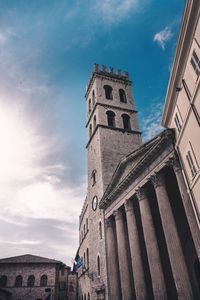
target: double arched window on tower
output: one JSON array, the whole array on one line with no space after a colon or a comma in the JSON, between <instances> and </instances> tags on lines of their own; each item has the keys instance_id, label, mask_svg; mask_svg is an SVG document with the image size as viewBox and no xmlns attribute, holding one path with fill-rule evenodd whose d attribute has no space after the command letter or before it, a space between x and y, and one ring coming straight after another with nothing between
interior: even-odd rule
<instances>
[{"instance_id":1,"label":"double arched window on tower","mask_svg":"<svg viewBox=\"0 0 200 300\"><path fill-rule=\"evenodd\" d=\"M96 181L96 177L97 171L94 169L92 172L92 176L91 174L92 180L92 185L95 185Z\"/></svg>"},{"instance_id":2,"label":"double arched window on tower","mask_svg":"<svg viewBox=\"0 0 200 300\"><path fill-rule=\"evenodd\" d=\"M101 269L100 262L100 258L98 254L97 259L97 275L100 276L101 274Z\"/></svg>"},{"instance_id":3,"label":"double arched window on tower","mask_svg":"<svg viewBox=\"0 0 200 300\"><path fill-rule=\"evenodd\" d=\"M89 129L89 139L92 135L92 124L90 124Z\"/></svg>"},{"instance_id":4,"label":"double arched window on tower","mask_svg":"<svg viewBox=\"0 0 200 300\"><path fill-rule=\"evenodd\" d=\"M87 247L86 254L87 262L87 266L85 267L89 268L89 249Z\"/></svg>"},{"instance_id":5,"label":"double arched window on tower","mask_svg":"<svg viewBox=\"0 0 200 300\"><path fill-rule=\"evenodd\" d=\"M113 95L112 91L113 91L112 87L108 85L104 85L105 94L105 98L111 100L113 99Z\"/></svg>"},{"instance_id":6,"label":"double arched window on tower","mask_svg":"<svg viewBox=\"0 0 200 300\"><path fill-rule=\"evenodd\" d=\"M99 222L99 235L101 241L102 239L102 224L100 220Z\"/></svg>"},{"instance_id":7,"label":"double arched window on tower","mask_svg":"<svg viewBox=\"0 0 200 300\"><path fill-rule=\"evenodd\" d=\"M124 129L127 130L131 130L130 120L130 116L126 114L122 114L123 126Z\"/></svg>"},{"instance_id":8,"label":"double arched window on tower","mask_svg":"<svg viewBox=\"0 0 200 300\"><path fill-rule=\"evenodd\" d=\"M120 102L125 103L127 103L127 100L125 92L123 89L119 89L119 92Z\"/></svg>"},{"instance_id":9,"label":"double arched window on tower","mask_svg":"<svg viewBox=\"0 0 200 300\"><path fill-rule=\"evenodd\" d=\"M95 101L95 93L93 89L92 96L92 104L94 107Z\"/></svg>"},{"instance_id":10,"label":"double arched window on tower","mask_svg":"<svg viewBox=\"0 0 200 300\"><path fill-rule=\"evenodd\" d=\"M96 116L95 114L93 121L93 127L95 131L96 125Z\"/></svg>"},{"instance_id":11,"label":"double arched window on tower","mask_svg":"<svg viewBox=\"0 0 200 300\"><path fill-rule=\"evenodd\" d=\"M90 115L91 109L91 99L89 99L88 106L88 111Z\"/></svg>"},{"instance_id":12,"label":"double arched window on tower","mask_svg":"<svg viewBox=\"0 0 200 300\"><path fill-rule=\"evenodd\" d=\"M115 127L115 113L112 111L107 111L106 114L107 114L107 118L108 126L113 127Z\"/></svg>"}]
</instances>

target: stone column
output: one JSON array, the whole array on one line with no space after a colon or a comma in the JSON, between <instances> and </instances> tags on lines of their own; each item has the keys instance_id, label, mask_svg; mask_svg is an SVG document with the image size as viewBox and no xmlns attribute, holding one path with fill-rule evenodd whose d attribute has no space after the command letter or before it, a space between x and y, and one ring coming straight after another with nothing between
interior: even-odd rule
<instances>
[{"instance_id":1,"label":"stone column","mask_svg":"<svg viewBox=\"0 0 200 300\"><path fill-rule=\"evenodd\" d=\"M120 275L121 287L122 299L125 300L132 300L133 298L131 287L131 282L129 269L128 265L127 244L125 238L125 233L124 222L122 214L123 213L119 210L115 210L114 213L116 224L117 244L118 249L119 267Z\"/></svg>"},{"instance_id":2,"label":"stone column","mask_svg":"<svg viewBox=\"0 0 200 300\"><path fill-rule=\"evenodd\" d=\"M162 174L157 174L153 176L152 175L151 180L154 186L157 198L157 202L161 218L161 221L166 243L174 281L176 288L178 299L193 299L192 290L184 257L179 237L171 207L166 189L165 182Z\"/></svg>"},{"instance_id":3,"label":"stone column","mask_svg":"<svg viewBox=\"0 0 200 300\"><path fill-rule=\"evenodd\" d=\"M193 240L199 259L200 259L200 231L197 222L193 207L192 206L191 200L188 194L181 167L177 157L174 157L174 159L170 161L170 165L172 166L177 179L178 185L182 199L182 201L187 218Z\"/></svg>"},{"instance_id":4,"label":"stone column","mask_svg":"<svg viewBox=\"0 0 200 300\"><path fill-rule=\"evenodd\" d=\"M118 261L116 245L114 230L113 225L114 227L113 220L111 219L107 219L106 218L105 223L106 242L107 262L108 284L108 291L109 299L114 300L120 300L120 281L118 271Z\"/></svg>"},{"instance_id":5,"label":"stone column","mask_svg":"<svg viewBox=\"0 0 200 300\"><path fill-rule=\"evenodd\" d=\"M161 300L167 299L166 289L162 268L161 263L158 246L156 237L155 230L151 213L147 196L145 192L144 188L139 188L137 192L137 197L139 201L139 205L140 209L142 225L143 229L144 237L146 248L149 266L152 282L152 286L154 298L156 300L158 300L163 299Z\"/></svg>"},{"instance_id":6,"label":"stone column","mask_svg":"<svg viewBox=\"0 0 200 300\"><path fill-rule=\"evenodd\" d=\"M127 220L128 232L130 249L133 273L136 299L140 300L147 299L147 293L145 279L143 266L140 246L138 232L137 228L135 215L134 213L133 202L130 200L126 200L125 205L126 216Z\"/></svg>"}]
</instances>

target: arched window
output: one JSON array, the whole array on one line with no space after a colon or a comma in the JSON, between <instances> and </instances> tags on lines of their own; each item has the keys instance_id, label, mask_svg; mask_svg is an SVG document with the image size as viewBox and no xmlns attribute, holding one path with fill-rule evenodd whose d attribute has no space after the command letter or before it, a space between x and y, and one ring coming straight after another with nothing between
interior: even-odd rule
<instances>
[{"instance_id":1,"label":"arched window","mask_svg":"<svg viewBox=\"0 0 200 300\"><path fill-rule=\"evenodd\" d=\"M92 124L90 124L89 129L89 137L93 136L92 135Z\"/></svg>"},{"instance_id":2,"label":"arched window","mask_svg":"<svg viewBox=\"0 0 200 300\"><path fill-rule=\"evenodd\" d=\"M95 101L95 93L93 89L92 96L92 104L94 107Z\"/></svg>"},{"instance_id":3,"label":"arched window","mask_svg":"<svg viewBox=\"0 0 200 300\"><path fill-rule=\"evenodd\" d=\"M101 240L102 238L102 224L100 220L99 222L99 236Z\"/></svg>"},{"instance_id":4,"label":"arched window","mask_svg":"<svg viewBox=\"0 0 200 300\"><path fill-rule=\"evenodd\" d=\"M95 130L96 124L96 116L95 114L93 121L93 127Z\"/></svg>"},{"instance_id":5,"label":"arched window","mask_svg":"<svg viewBox=\"0 0 200 300\"><path fill-rule=\"evenodd\" d=\"M123 89L119 89L119 92L120 102L127 103L126 95L124 90Z\"/></svg>"},{"instance_id":6,"label":"arched window","mask_svg":"<svg viewBox=\"0 0 200 300\"><path fill-rule=\"evenodd\" d=\"M123 126L125 130L131 130L130 119L129 115L125 114L122 115L123 122Z\"/></svg>"},{"instance_id":7,"label":"arched window","mask_svg":"<svg viewBox=\"0 0 200 300\"><path fill-rule=\"evenodd\" d=\"M89 99L89 103L88 106L89 104L88 110L90 114L91 111L91 99Z\"/></svg>"},{"instance_id":8,"label":"arched window","mask_svg":"<svg viewBox=\"0 0 200 300\"><path fill-rule=\"evenodd\" d=\"M108 85L104 85L105 93L106 100L107 99L112 100L113 98L113 96L112 91L113 91L112 87Z\"/></svg>"},{"instance_id":9,"label":"arched window","mask_svg":"<svg viewBox=\"0 0 200 300\"><path fill-rule=\"evenodd\" d=\"M89 251L88 247L86 251L87 261L87 268L89 268Z\"/></svg>"},{"instance_id":10,"label":"arched window","mask_svg":"<svg viewBox=\"0 0 200 300\"><path fill-rule=\"evenodd\" d=\"M84 300L86 300L86 294L84 294Z\"/></svg>"},{"instance_id":11,"label":"arched window","mask_svg":"<svg viewBox=\"0 0 200 300\"><path fill-rule=\"evenodd\" d=\"M92 185L95 185L96 181L96 170L93 170L92 173Z\"/></svg>"},{"instance_id":12,"label":"arched window","mask_svg":"<svg viewBox=\"0 0 200 300\"><path fill-rule=\"evenodd\" d=\"M88 300L90 300L90 294L88 292Z\"/></svg>"},{"instance_id":13,"label":"arched window","mask_svg":"<svg viewBox=\"0 0 200 300\"><path fill-rule=\"evenodd\" d=\"M4 275L0 277L0 287L6 287L7 285L7 277L8 276Z\"/></svg>"},{"instance_id":14,"label":"arched window","mask_svg":"<svg viewBox=\"0 0 200 300\"><path fill-rule=\"evenodd\" d=\"M97 260L97 273L99 277L101 273L100 266L100 258L98 255Z\"/></svg>"},{"instance_id":15,"label":"arched window","mask_svg":"<svg viewBox=\"0 0 200 300\"><path fill-rule=\"evenodd\" d=\"M28 278L27 286L29 287L33 287L35 284L35 279L34 275L30 275Z\"/></svg>"},{"instance_id":16,"label":"arched window","mask_svg":"<svg viewBox=\"0 0 200 300\"><path fill-rule=\"evenodd\" d=\"M112 111L108 111L106 112L107 116L108 126L115 127L115 113Z\"/></svg>"},{"instance_id":17,"label":"arched window","mask_svg":"<svg viewBox=\"0 0 200 300\"><path fill-rule=\"evenodd\" d=\"M18 275L15 280L15 287L22 287L22 285L23 277L20 275Z\"/></svg>"},{"instance_id":18,"label":"arched window","mask_svg":"<svg viewBox=\"0 0 200 300\"><path fill-rule=\"evenodd\" d=\"M40 279L40 286L44 286L43 287L47 286L47 275L42 275Z\"/></svg>"},{"instance_id":19,"label":"arched window","mask_svg":"<svg viewBox=\"0 0 200 300\"><path fill-rule=\"evenodd\" d=\"M89 228L88 225L88 217L86 220L86 230L87 232Z\"/></svg>"}]
</instances>

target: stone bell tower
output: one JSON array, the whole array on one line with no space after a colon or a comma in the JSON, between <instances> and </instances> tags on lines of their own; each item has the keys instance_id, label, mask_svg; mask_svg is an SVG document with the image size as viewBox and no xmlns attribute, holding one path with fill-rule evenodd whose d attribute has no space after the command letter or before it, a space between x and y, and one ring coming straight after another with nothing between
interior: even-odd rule
<instances>
[{"instance_id":1,"label":"stone bell tower","mask_svg":"<svg viewBox=\"0 0 200 300\"><path fill-rule=\"evenodd\" d=\"M99 209L98 204L110 181L117 166L121 159L133 151L141 145L141 136L138 128L137 115L134 105L131 88L131 82L126 71L122 74L119 69L115 74L112 67L108 71L104 65L100 70L97 64L95 64L86 91L87 120L86 125L88 135L88 139L86 147L88 152L88 191L86 200L80 218L80 236L83 231L83 226L88 223L88 232L84 236L80 238L80 254L85 259L87 267L85 279L80 276L79 286L81 286L81 293L85 298L85 295L91 299L107 299L107 276L104 231L104 218L103 211Z\"/></svg>"},{"instance_id":2,"label":"stone bell tower","mask_svg":"<svg viewBox=\"0 0 200 300\"><path fill-rule=\"evenodd\" d=\"M131 82L128 77L128 73L121 74L119 69L115 75L113 68L108 71L104 65L100 71L97 64L94 65L94 70L88 84L86 94L87 116L87 122L86 127L88 131L88 141L87 145L88 153L88 186L91 191L93 184L93 179L101 181L101 193L104 192L120 160L125 156L141 145L141 137L138 129L137 116L133 100L131 88ZM95 172L95 178L91 175Z\"/></svg>"}]
</instances>

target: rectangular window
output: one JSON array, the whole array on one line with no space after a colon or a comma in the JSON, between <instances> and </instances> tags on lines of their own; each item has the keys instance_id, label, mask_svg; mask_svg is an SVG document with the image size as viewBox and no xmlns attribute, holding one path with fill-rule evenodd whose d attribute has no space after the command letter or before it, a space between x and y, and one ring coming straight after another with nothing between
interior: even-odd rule
<instances>
[{"instance_id":1,"label":"rectangular window","mask_svg":"<svg viewBox=\"0 0 200 300\"><path fill-rule=\"evenodd\" d=\"M195 51L195 49L192 54L191 60L191 64L197 76L199 76L200 72L200 61Z\"/></svg>"},{"instance_id":2,"label":"rectangular window","mask_svg":"<svg viewBox=\"0 0 200 300\"><path fill-rule=\"evenodd\" d=\"M186 157L188 164L189 167L191 172L192 178L195 177L196 173L197 173L197 169L195 165L195 161L193 156L190 150L189 150L186 155Z\"/></svg>"},{"instance_id":3,"label":"rectangular window","mask_svg":"<svg viewBox=\"0 0 200 300\"><path fill-rule=\"evenodd\" d=\"M176 112L174 119L175 124L177 128L178 132L180 132L182 127L178 116Z\"/></svg>"}]
</instances>

